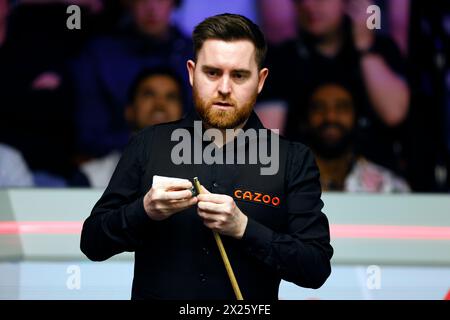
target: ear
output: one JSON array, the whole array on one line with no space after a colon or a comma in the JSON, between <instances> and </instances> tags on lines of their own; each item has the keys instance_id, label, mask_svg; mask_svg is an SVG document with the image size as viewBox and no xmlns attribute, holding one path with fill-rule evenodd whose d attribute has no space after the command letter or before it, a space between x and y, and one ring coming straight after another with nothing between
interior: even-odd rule
<instances>
[{"instance_id":1,"label":"ear","mask_svg":"<svg viewBox=\"0 0 450 320\"><path fill-rule=\"evenodd\" d=\"M187 63L187 67L189 75L189 81L191 85L192 86L193 86L193 82L195 67L196 65L194 61L192 60L188 60Z\"/></svg>"},{"instance_id":2,"label":"ear","mask_svg":"<svg viewBox=\"0 0 450 320\"><path fill-rule=\"evenodd\" d=\"M259 71L258 94L262 91L265 81L269 73L269 70L266 68L264 68Z\"/></svg>"}]
</instances>

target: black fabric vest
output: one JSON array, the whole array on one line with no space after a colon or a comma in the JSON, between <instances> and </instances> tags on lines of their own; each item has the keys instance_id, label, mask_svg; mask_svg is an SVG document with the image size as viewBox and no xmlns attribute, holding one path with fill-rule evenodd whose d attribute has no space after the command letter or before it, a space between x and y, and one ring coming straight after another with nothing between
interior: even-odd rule
<instances>
[{"instance_id":1,"label":"black fabric vest","mask_svg":"<svg viewBox=\"0 0 450 320\"><path fill-rule=\"evenodd\" d=\"M132 295L132 299L235 299L234 294L219 253L211 230L205 227L197 214L196 206L171 216L168 220L151 223L144 239L142 247L135 251L135 270ZM180 127L178 121L173 124L154 127L154 140L149 151L150 156L142 181L142 194L146 193L151 187L153 175L183 178L191 180L195 176L212 193L226 194L234 198L237 205L248 217L261 223L273 230L281 232L286 228L287 221L286 198L286 167L289 142L279 137L279 171L274 175L261 175L260 168L266 166L260 163L254 164L192 164L174 165L169 152L159 152L158 144L164 143L171 147L164 146L164 150L172 149L180 142L171 140L172 130ZM262 262L250 255L239 241L230 237L221 236L243 295L245 299L278 299L279 276ZM253 140L245 145L246 150L257 141ZM189 127L190 135L195 136L194 129ZM280 136L271 133L269 140ZM194 139L190 139L193 147Z\"/></svg>"}]
</instances>

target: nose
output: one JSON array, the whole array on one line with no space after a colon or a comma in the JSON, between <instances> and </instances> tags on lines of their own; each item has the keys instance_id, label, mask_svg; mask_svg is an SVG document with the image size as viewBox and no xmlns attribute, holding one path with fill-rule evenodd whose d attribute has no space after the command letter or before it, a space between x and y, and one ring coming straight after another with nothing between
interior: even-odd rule
<instances>
[{"instance_id":1,"label":"nose","mask_svg":"<svg viewBox=\"0 0 450 320\"><path fill-rule=\"evenodd\" d=\"M218 89L220 95L225 96L229 95L231 92L231 85L229 76L225 75L221 78Z\"/></svg>"},{"instance_id":2,"label":"nose","mask_svg":"<svg viewBox=\"0 0 450 320\"><path fill-rule=\"evenodd\" d=\"M164 96L160 95L156 95L154 99L154 105L156 110L159 109L165 109L166 103L166 98Z\"/></svg>"},{"instance_id":3,"label":"nose","mask_svg":"<svg viewBox=\"0 0 450 320\"><path fill-rule=\"evenodd\" d=\"M338 118L336 110L333 108L329 108L325 114L325 118L328 122L332 122L332 123L336 122L337 118Z\"/></svg>"}]
</instances>

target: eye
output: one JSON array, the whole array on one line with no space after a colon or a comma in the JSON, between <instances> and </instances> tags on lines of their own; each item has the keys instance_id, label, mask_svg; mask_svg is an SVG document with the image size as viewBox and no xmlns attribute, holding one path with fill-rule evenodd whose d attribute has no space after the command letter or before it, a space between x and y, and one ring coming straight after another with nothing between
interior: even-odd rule
<instances>
[{"instance_id":1,"label":"eye","mask_svg":"<svg viewBox=\"0 0 450 320\"><path fill-rule=\"evenodd\" d=\"M179 95L175 93L171 93L166 95L166 99L171 102L177 102L181 101L181 99Z\"/></svg>"},{"instance_id":2,"label":"eye","mask_svg":"<svg viewBox=\"0 0 450 320\"><path fill-rule=\"evenodd\" d=\"M311 101L310 109L312 113L321 114L323 114L326 110L326 108L323 102L319 101L313 101L312 103Z\"/></svg>"},{"instance_id":3,"label":"eye","mask_svg":"<svg viewBox=\"0 0 450 320\"><path fill-rule=\"evenodd\" d=\"M145 97L153 97L155 96L155 92L152 90L146 90L142 92L142 96Z\"/></svg>"},{"instance_id":4,"label":"eye","mask_svg":"<svg viewBox=\"0 0 450 320\"><path fill-rule=\"evenodd\" d=\"M205 72L208 77L213 78L219 77L217 76L219 75L218 71L214 70L206 70Z\"/></svg>"},{"instance_id":5,"label":"eye","mask_svg":"<svg viewBox=\"0 0 450 320\"><path fill-rule=\"evenodd\" d=\"M237 82L242 82L246 80L249 76L246 74L241 72L237 72L232 74L232 78Z\"/></svg>"},{"instance_id":6,"label":"eye","mask_svg":"<svg viewBox=\"0 0 450 320\"><path fill-rule=\"evenodd\" d=\"M350 101L346 100L338 100L336 103L336 108L339 113L344 113L353 111L352 110L352 104Z\"/></svg>"}]
</instances>

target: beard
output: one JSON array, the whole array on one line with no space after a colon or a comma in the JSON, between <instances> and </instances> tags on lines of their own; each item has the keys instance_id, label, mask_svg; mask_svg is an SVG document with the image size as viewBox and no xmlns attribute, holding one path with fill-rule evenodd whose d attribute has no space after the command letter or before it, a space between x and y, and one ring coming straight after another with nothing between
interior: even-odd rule
<instances>
[{"instance_id":1,"label":"beard","mask_svg":"<svg viewBox=\"0 0 450 320\"><path fill-rule=\"evenodd\" d=\"M355 133L354 130L349 130L337 123L323 123L322 125L314 129L310 129L308 135L308 139L312 149L317 153L317 155L325 159L330 160L338 158L343 155L347 152L351 150ZM333 127L337 129L341 132L341 137L334 141L330 141L322 137L325 130L329 128L329 127Z\"/></svg>"},{"instance_id":2,"label":"beard","mask_svg":"<svg viewBox=\"0 0 450 320\"><path fill-rule=\"evenodd\" d=\"M206 125L208 127L220 129L232 129L236 128L245 122L249 117L252 111L257 98L257 92L254 93L248 101L241 106L238 106L237 102L230 97L222 99L218 98L211 99L207 101L201 98L195 85L193 87L193 97L196 110L200 117ZM225 102L231 105L228 110L222 110L214 108L213 105L218 102Z\"/></svg>"}]
</instances>

